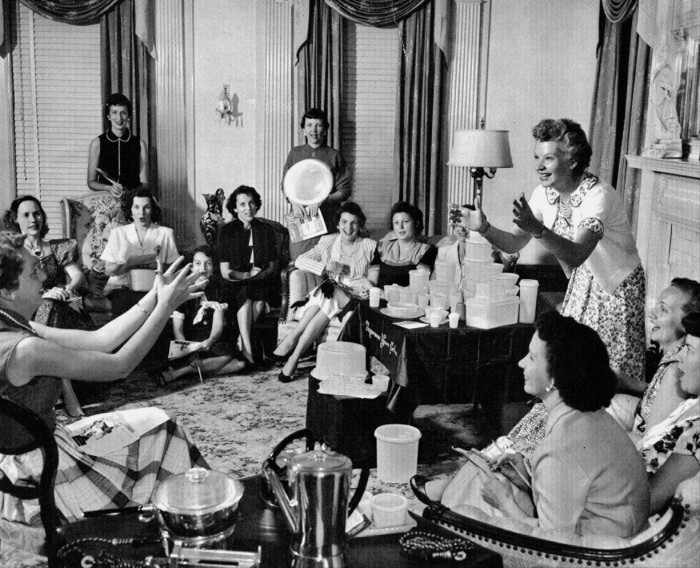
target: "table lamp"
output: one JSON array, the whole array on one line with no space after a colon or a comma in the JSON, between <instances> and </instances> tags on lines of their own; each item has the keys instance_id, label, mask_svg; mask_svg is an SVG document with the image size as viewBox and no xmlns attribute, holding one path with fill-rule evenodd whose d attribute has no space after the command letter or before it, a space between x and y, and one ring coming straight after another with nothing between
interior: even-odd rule
<instances>
[{"instance_id":1,"label":"table lamp","mask_svg":"<svg viewBox=\"0 0 700 568\"><path fill-rule=\"evenodd\" d=\"M513 166L508 139L508 131L502 130L481 130L456 130L453 135L453 139L448 166L463 166L470 167L470 174L475 181L476 191L476 197L481 198L483 178L493 178L497 168L509 168Z\"/></svg>"}]
</instances>

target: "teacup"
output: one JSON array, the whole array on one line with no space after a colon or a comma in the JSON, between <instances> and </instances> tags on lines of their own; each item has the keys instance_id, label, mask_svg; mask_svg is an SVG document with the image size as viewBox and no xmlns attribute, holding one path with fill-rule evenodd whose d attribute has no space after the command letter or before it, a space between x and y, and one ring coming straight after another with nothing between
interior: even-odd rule
<instances>
[{"instance_id":1,"label":"teacup","mask_svg":"<svg viewBox=\"0 0 700 568\"><path fill-rule=\"evenodd\" d=\"M439 320L441 321L447 316L448 312L443 308L439 306L427 306L425 309L426 318L430 321L433 314L439 314Z\"/></svg>"}]
</instances>

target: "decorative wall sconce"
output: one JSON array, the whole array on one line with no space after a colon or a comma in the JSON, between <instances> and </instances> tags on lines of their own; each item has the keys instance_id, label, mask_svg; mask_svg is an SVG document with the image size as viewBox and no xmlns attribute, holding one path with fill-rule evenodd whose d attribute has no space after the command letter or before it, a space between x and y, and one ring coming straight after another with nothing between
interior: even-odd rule
<instances>
[{"instance_id":1,"label":"decorative wall sconce","mask_svg":"<svg viewBox=\"0 0 700 568\"><path fill-rule=\"evenodd\" d=\"M509 168L513 166L509 145L508 131L502 130L458 130L454 132L453 139L448 166L455 166L470 167L470 174L475 181L476 197L481 198L483 178L493 178L497 168Z\"/></svg>"},{"instance_id":2,"label":"decorative wall sconce","mask_svg":"<svg viewBox=\"0 0 700 568\"><path fill-rule=\"evenodd\" d=\"M230 95L230 85L224 84L216 107L216 111L221 119L227 120L228 124L231 124L232 120L239 124L239 118L243 114L238 112L238 97L236 94Z\"/></svg>"}]
</instances>

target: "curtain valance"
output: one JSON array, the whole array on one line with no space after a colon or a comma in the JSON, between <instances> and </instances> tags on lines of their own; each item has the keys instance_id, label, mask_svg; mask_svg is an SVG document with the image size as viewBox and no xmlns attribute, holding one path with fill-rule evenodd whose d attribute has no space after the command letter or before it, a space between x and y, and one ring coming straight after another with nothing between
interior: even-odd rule
<instances>
[{"instance_id":1,"label":"curtain valance","mask_svg":"<svg viewBox=\"0 0 700 568\"><path fill-rule=\"evenodd\" d=\"M86 25L99 23L102 17L111 12L122 0L19 0L31 10L53 20L74 25ZM153 0L134 0L135 28L135 34L146 48L151 57L155 58L155 21ZM4 0L0 0L0 49L4 43Z\"/></svg>"},{"instance_id":2,"label":"curtain valance","mask_svg":"<svg viewBox=\"0 0 700 568\"><path fill-rule=\"evenodd\" d=\"M60 22L77 25L85 25L98 23L100 18L122 0L19 0L26 6L32 10L46 17Z\"/></svg>"},{"instance_id":3,"label":"curtain valance","mask_svg":"<svg viewBox=\"0 0 700 568\"><path fill-rule=\"evenodd\" d=\"M634 12L637 6L638 0L601 0L603 9L607 18L611 23L616 24L627 20Z\"/></svg>"},{"instance_id":4,"label":"curtain valance","mask_svg":"<svg viewBox=\"0 0 700 568\"><path fill-rule=\"evenodd\" d=\"M325 3L345 17L359 24L379 27L397 23L432 0L403 0L399 3L395 0L325 0Z\"/></svg>"}]
</instances>

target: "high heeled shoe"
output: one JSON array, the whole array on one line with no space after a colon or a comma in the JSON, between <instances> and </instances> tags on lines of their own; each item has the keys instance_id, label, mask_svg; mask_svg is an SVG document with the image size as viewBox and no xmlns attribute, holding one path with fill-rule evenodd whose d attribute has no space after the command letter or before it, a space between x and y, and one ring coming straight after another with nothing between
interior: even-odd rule
<instances>
[{"instance_id":1,"label":"high heeled shoe","mask_svg":"<svg viewBox=\"0 0 700 568\"><path fill-rule=\"evenodd\" d=\"M278 378L279 382L284 383L289 383L293 381L294 379L294 374L290 375L286 375L283 371L280 371Z\"/></svg>"},{"instance_id":2,"label":"high heeled shoe","mask_svg":"<svg viewBox=\"0 0 700 568\"><path fill-rule=\"evenodd\" d=\"M278 355L273 352L267 357L268 359L276 364L283 364L287 362L291 355L291 353L284 355Z\"/></svg>"}]
</instances>

